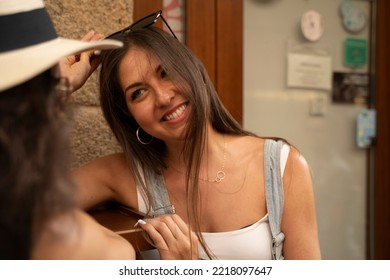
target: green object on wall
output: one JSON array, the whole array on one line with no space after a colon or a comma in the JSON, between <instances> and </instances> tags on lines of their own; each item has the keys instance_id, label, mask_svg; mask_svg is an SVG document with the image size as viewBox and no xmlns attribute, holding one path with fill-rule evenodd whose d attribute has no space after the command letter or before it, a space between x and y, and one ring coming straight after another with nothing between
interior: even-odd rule
<instances>
[{"instance_id":1,"label":"green object on wall","mask_svg":"<svg viewBox=\"0 0 390 280\"><path fill-rule=\"evenodd\" d=\"M361 67L367 64L367 41L366 39L356 38L347 38L345 41L344 46L345 50L344 55L344 61L346 66L353 68Z\"/></svg>"}]
</instances>

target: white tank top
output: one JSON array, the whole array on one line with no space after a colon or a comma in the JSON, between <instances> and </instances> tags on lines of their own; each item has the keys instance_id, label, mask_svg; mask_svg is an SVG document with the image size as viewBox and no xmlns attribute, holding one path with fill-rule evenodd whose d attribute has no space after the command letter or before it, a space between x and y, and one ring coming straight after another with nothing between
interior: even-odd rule
<instances>
[{"instance_id":1,"label":"white tank top","mask_svg":"<svg viewBox=\"0 0 390 280\"><path fill-rule=\"evenodd\" d=\"M202 232L202 235L206 243L210 250L214 255L216 259L224 260L257 259L272 260L272 236L268 221L268 213L265 216L255 223L247 227L241 229L225 232ZM280 162L281 174L283 175L289 153L289 145L283 145L281 152ZM138 199L139 211L146 214L146 204L138 190ZM154 259L158 258L158 254L157 250L152 250L153 252L145 253L142 257ZM199 244L199 259L208 259L208 257L201 246Z\"/></svg>"}]
</instances>

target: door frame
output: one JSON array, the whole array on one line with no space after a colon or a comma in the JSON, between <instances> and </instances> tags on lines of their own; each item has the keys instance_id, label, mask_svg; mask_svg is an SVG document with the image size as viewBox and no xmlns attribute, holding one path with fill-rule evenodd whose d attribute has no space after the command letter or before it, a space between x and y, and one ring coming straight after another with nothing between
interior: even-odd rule
<instances>
[{"instance_id":1,"label":"door frame","mask_svg":"<svg viewBox=\"0 0 390 280\"><path fill-rule=\"evenodd\" d=\"M375 69L374 67L375 85L374 101L377 119L376 126L376 139L374 149L374 184L372 212L373 220L373 252L369 252L373 259L390 260L390 240L389 236L390 228L390 136L390 92L389 88L390 56L388 49L390 42L390 38L387 31L390 30L390 2L387 0L372 1L375 8L376 24Z\"/></svg>"}]
</instances>

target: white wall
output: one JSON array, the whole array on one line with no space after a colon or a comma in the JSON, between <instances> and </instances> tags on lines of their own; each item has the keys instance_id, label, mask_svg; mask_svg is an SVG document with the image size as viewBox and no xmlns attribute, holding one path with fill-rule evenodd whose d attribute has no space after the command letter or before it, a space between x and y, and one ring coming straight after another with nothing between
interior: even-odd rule
<instances>
[{"instance_id":1,"label":"white wall","mask_svg":"<svg viewBox=\"0 0 390 280\"><path fill-rule=\"evenodd\" d=\"M323 50L330 54L332 61L332 70L339 72L351 72L342 64L343 42L346 37L368 38L369 27L357 35L347 34L342 27L339 15L339 6L342 0L244 0L244 127L263 136L278 136L286 138L300 149L310 164L312 169L322 255L324 259L365 259L366 233L366 151L357 147L355 140L355 123L357 115L363 105L350 105L331 104L331 91L286 88L286 65L289 46L304 45L312 49ZM302 14L309 9L313 9L321 13L324 19L325 33L318 42L308 43L301 34L299 27L299 21ZM322 116L313 116L309 114L310 97L324 96L326 103L326 113ZM369 2L362 0L355 3L369 15ZM361 72L367 72L368 67L357 70Z\"/></svg>"}]
</instances>

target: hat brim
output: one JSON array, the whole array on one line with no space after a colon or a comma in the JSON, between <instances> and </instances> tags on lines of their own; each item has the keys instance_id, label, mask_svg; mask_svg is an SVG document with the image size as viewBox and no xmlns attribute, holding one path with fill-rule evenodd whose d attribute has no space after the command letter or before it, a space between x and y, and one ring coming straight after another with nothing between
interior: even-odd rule
<instances>
[{"instance_id":1,"label":"hat brim","mask_svg":"<svg viewBox=\"0 0 390 280\"><path fill-rule=\"evenodd\" d=\"M43 43L21 49L16 50L3 53L0 53L0 91L3 91L22 83L34 77L57 64L60 59L67 56L90 50L99 50L117 48L123 46L123 43L119 41L108 39L97 41L89 41L89 42L67 39L59 37L53 40Z\"/></svg>"}]
</instances>

